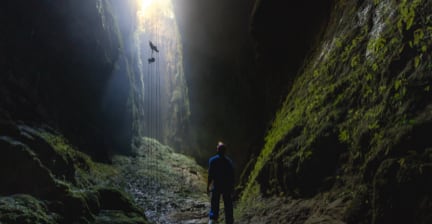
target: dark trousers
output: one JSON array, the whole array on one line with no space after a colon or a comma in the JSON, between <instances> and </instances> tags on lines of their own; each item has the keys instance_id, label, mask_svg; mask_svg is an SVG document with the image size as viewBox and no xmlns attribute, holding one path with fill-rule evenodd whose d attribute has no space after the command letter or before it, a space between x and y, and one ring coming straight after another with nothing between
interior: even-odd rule
<instances>
[{"instance_id":1,"label":"dark trousers","mask_svg":"<svg viewBox=\"0 0 432 224\"><path fill-rule=\"evenodd\" d=\"M224 203L225 219L226 224L233 224L233 203L231 195L231 192L227 191L223 192L213 189L211 195L211 207L209 215L210 219L217 220L219 216L219 209L220 197L222 194Z\"/></svg>"}]
</instances>

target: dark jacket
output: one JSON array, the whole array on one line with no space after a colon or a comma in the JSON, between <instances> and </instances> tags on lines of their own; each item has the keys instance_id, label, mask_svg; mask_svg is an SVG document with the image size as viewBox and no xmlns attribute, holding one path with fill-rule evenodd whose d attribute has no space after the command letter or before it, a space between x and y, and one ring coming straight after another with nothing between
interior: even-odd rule
<instances>
[{"instance_id":1,"label":"dark jacket","mask_svg":"<svg viewBox=\"0 0 432 224\"><path fill-rule=\"evenodd\" d=\"M234 185L234 168L231 159L221 154L217 154L209 159L208 182L213 181L213 189L218 191L223 192L233 191Z\"/></svg>"}]
</instances>

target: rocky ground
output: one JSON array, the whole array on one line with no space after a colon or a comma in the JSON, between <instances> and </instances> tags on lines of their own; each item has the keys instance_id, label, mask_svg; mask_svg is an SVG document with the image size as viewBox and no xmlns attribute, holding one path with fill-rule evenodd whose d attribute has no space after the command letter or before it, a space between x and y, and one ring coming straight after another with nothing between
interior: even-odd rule
<instances>
[{"instance_id":1,"label":"rocky ground","mask_svg":"<svg viewBox=\"0 0 432 224\"><path fill-rule=\"evenodd\" d=\"M302 224L345 224L344 217L344 213L348 207L347 205L350 201L351 195L347 192L339 192L339 194L333 193L329 193L321 194L313 198L305 199L301 199L283 196L273 196L265 198L263 197L255 198L248 202L248 206L240 206L235 210L237 223L263 223L268 224L279 223Z\"/></svg>"},{"instance_id":2,"label":"rocky ground","mask_svg":"<svg viewBox=\"0 0 432 224\"><path fill-rule=\"evenodd\" d=\"M0 224L21 223L25 224L88 223L106 224L118 223L197 224L208 222L209 197L206 193L206 170L197 164L194 159L181 154L176 153L170 148L153 139L143 138L131 155L117 155L112 158L112 164L103 164L92 161L90 157L83 153L78 151L59 134L53 130L13 124L7 125L3 124L0 134L0 147L7 156L0 157L0 178L3 182L0 186Z\"/></svg>"},{"instance_id":3,"label":"rocky ground","mask_svg":"<svg viewBox=\"0 0 432 224\"><path fill-rule=\"evenodd\" d=\"M133 156L116 156L113 161L115 165L121 173L123 177L121 181L127 192L131 194L136 202L145 210L146 217L151 221L160 224L173 223L196 224L208 222L207 214L210 205L209 198L206 193L206 173L205 169L198 165L192 158L176 153L170 148L161 144L157 141L149 138L143 138L139 148L135 151Z\"/></svg>"}]
</instances>

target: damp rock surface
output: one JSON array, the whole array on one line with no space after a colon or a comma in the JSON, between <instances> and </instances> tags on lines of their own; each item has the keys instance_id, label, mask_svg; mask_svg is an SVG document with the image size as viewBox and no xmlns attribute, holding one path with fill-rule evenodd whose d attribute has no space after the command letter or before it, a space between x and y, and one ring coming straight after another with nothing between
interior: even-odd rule
<instances>
[{"instance_id":1,"label":"damp rock surface","mask_svg":"<svg viewBox=\"0 0 432 224\"><path fill-rule=\"evenodd\" d=\"M196 224L208 222L207 214L210 206L209 197L206 193L206 170L197 164L194 159L181 154L175 153L170 147L163 145L156 140L149 138L143 138L140 145L134 153L134 156L116 156L113 160L115 166L119 169L123 179L122 183L128 193L133 196L135 202L145 209L145 213L149 220L156 223L164 224L173 223Z\"/></svg>"},{"instance_id":2,"label":"damp rock surface","mask_svg":"<svg viewBox=\"0 0 432 224\"><path fill-rule=\"evenodd\" d=\"M243 189L237 216L240 220L260 220L252 214L260 214L264 217L274 217L283 216L284 223L373 223L431 223L432 200L431 193L431 143L429 135L432 129L431 65L432 1L428 0L400 1L386 0L366 0L362 1L334 1L328 23L324 27L316 46L304 60L304 65L298 72L266 136L264 147L254 159L249 173L241 185ZM296 201L301 202L301 206L282 212ZM270 13L274 11L261 4L257 9ZM281 200L279 208L271 203L272 197ZM337 212L330 213L336 205ZM287 64L290 58L283 57Z\"/></svg>"},{"instance_id":3,"label":"damp rock surface","mask_svg":"<svg viewBox=\"0 0 432 224\"><path fill-rule=\"evenodd\" d=\"M148 223L143 210L113 181L118 178L119 173L115 168L109 165L93 162L89 156L76 150L64 137L48 128L35 127L28 125L10 122L6 124L1 124L2 127L9 127L0 130L0 145L3 154L0 158L0 178L2 182L0 189L0 223L5 224L21 223L26 224L53 224L62 223L66 224L79 223L87 224L94 223L125 223L144 224Z\"/></svg>"}]
</instances>

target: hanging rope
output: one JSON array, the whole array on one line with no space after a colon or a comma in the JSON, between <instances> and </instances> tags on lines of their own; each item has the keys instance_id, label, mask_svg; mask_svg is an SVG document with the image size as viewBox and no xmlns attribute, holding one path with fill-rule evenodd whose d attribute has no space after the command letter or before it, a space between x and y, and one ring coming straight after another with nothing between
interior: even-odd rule
<instances>
[{"instance_id":1,"label":"hanging rope","mask_svg":"<svg viewBox=\"0 0 432 224\"><path fill-rule=\"evenodd\" d=\"M161 79L160 68L161 64L159 62L161 57L159 57L157 46L161 44L162 40L160 33L160 28L162 20L157 18L150 23L148 33L145 35L149 38L150 51L148 55L147 73L145 86L146 100L146 136L152 139L160 141L158 142L163 142L163 123L162 102ZM149 184L152 186L160 186L161 178L157 173L161 170L160 164L157 163L157 147L156 142L153 140L147 144L148 149L147 164L152 165L154 168L150 170ZM155 207L157 212L160 208ZM154 40L154 44L150 42Z\"/></svg>"},{"instance_id":2,"label":"hanging rope","mask_svg":"<svg viewBox=\"0 0 432 224\"><path fill-rule=\"evenodd\" d=\"M159 134L159 130L160 110L159 106L160 104L159 83L159 76L160 78L159 69L159 54L157 54L156 60L156 64L155 71L156 69L155 80L155 98L156 96L155 105L155 139L159 140L160 142ZM157 45L160 45L159 34L159 18L156 22L156 41ZM159 185L161 181L161 177L157 175L155 176L156 180L157 185L158 183L158 188L160 187ZM156 164L156 169L160 170L159 164ZM159 211L159 206L157 209L158 213Z\"/></svg>"},{"instance_id":3,"label":"hanging rope","mask_svg":"<svg viewBox=\"0 0 432 224\"><path fill-rule=\"evenodd\" d=\"M160 60L159 57L159 53L157 57L156 68L156 88L157 102L156 107L157 105L157 110L156 129L157 135L156 137L158 140L162 142L161 135L160 131L161 131L160 125L161 121L161 112L162 112L160 107L161 103L160 88L160 73L159 69L160 63L159 65ZM159 32L159 23L157 23L156 34L157 43L160 44L161 44Z\"/></svg>"}]
</instances>

